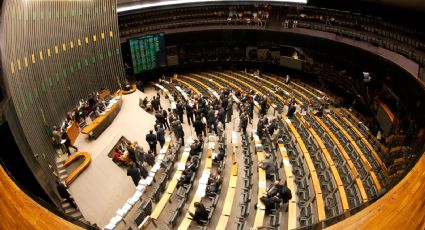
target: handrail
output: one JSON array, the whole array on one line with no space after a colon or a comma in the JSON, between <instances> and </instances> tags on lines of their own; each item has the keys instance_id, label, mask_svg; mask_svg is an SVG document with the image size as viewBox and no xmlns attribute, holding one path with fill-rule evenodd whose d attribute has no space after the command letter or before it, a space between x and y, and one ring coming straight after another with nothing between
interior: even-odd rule
<instances>
[{"instance_id":1,"label":"handrail","mask_svg":"<svg viewBox=\"0 0 425 230\"><path fill-rule=\"evenodd\" d=\"M0 221L0 229L51 229L77 229L88 228L89 226L71 217L66 215L43 200L21 185L9 172L2 161L0 160L1 164L0 171L0 201L2 205L0 209L0 216L2 216L2 221Z\"/></svg>"},{"instance_id":2,"label":"handrail","mask_svg":"<svg viewBox=\"0 0 425 230\"><path fill-rule=\"evenodd\" d=\"M79 152L70 156L63 164L64 167L66 167L70 165L71 163L76 161L81 158L83 158L83 163L80 165L66 177L64 181L67 186L69 186L83 171L87 168L91 161L91 157L89 153L87 152Z\"/></svg>"}]
</instances>

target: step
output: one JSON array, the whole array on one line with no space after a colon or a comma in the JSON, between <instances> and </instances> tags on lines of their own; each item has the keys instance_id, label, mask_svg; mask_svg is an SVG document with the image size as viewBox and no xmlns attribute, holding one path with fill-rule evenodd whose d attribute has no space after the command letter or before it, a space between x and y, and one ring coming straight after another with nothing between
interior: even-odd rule
<instances>
[{"instance_id":1,"label":"step","mask_svg":"<svg viewBox=\"0 0 425 230\"><path fill-rule=\"evenodd\" d=\"M67 170L65 169L61 169L60 171L59 169L57 173L60 175L63 175L67 173Z\"/></svg>"},{"instance_id":2,"label":"step","mask_svg":"<svg viewBox=\"0 0 425 230\"><path fill-rule=\"evenodd\" d=\"M82 212L77 212L75 213L74 213L70 215L68 215L76 219L84 218L81 213Z\"/></svg>"},{"instance_id":3,"label":"step","mask_svg":"<svg viewBox=\"0 0 425 230\"><path fill-rule=\"evenodd\" d=\"M62 163L57 165L57 169L60 170L65 169L65 167Z\"/></svg>"},{"instance_id":4,"label":"step","mask_svg":"<svg viewBox=\"0 0 425 230\"><path fill-rule=\"evenodd\" d=\"M81 213L79 211L71 207L70 207L66 209L65 208L64 213L68 215L72 215L76 213Z\"/></svg>"},{"instance_id":5,"label":"step","mask_svg":"<svg viewBox=\"0 0 425 230\"><path fill-rule=\"evenodd\" d=\"M69 174L62 174L64 175L60 175L59 178L62 182L68 175Z\"/></svg>"}]
</instances>

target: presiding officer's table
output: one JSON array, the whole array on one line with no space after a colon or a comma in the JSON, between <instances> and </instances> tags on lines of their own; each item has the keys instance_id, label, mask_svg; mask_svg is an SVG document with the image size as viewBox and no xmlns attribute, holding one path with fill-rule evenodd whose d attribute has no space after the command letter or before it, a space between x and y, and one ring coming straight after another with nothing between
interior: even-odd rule
<instances>
[{"instance_id":1,"label":"presiding officer's table","mask_svg":"<svg viewBox=\"0 0 425 230\"><path fill-rule=\"evenodd\" d=\"M121 108L123 101L122 96L120 92L114 94L114 97L110 100L110 104L107 107L106 111L101 115L95 119L89 124L83 128L81 132L85 134L87 134L91 137L96 138L110 125L118 114Z\"/></svg>"}]
</instances>

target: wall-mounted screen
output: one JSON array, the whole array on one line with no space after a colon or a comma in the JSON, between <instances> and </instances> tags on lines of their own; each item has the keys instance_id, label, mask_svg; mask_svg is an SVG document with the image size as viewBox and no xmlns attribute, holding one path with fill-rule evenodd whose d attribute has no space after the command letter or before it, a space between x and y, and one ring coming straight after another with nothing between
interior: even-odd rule
<instances>
[{"instance_id":1,"label":"wall-mounted screen","mask_svg":"<svg viewBox=\"0 0 425 230\"><path fill-rule=\"evenodd\" d=\"M158 67L162 67L166 66L165 41L164 37L164 33L158 33L160 34L147 35L136 38L129 39L129 44L130 48L134 75L147 70L151 70Z\"/></svg>"}]
</instances>

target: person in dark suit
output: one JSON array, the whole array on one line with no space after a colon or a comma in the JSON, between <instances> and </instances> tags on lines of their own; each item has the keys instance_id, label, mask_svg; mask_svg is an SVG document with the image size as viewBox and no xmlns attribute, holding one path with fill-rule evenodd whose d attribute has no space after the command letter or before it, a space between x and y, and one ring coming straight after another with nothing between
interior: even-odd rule
<instances>
[{"instance_id":1,"label":"person in dark suit","mask_svg":"<svg viewBox=\"0 0 425 230\"><path fill-rule=\"evenodd\" d=\"M241 128L244 135L246 135L246 130L248 123L248 117L246 113L244 113L246 112L242 113L240 120L240 128Z\"/></svg>"},{"instance_id":2,"label":"person in dark suit","mask_svg":"<svg viewBox=\"0 0 425 230\"><path fill-rule=\"evenodd\" d=\"M162 114L164 123L164 128L168 128L168 130L170 130L170 126L168 120L168 114L166 110L164 109L161 110Z\"/></svg>"},{"instance_id":3,"label":"person in dark suit","mask_svg":"<svg viewBox=\"0 0 425 230\"><path fill-rule=\"evenodd\" d=\"M72 144L70 139L65 129L62 129L61 138L64 139L65 139L64 146L65 144L65 149L67 152L68 156L72 155L71 154L70 149L69 151L69 147L73 148L77 153L78 151L78 147L77 147L73 145Z\"/></svg>"},{"instance_id":4,"label":"person in dark suit","mask_svg":"<svg viewBox=\"0 0 425 230\"><path fill-rule=\"evenodd\" d=\"M155 155L157 154L156 147L157 141L157 137L153 132L153 130L150 130L149 134L146 135L146 141L148 142L150 149Z\"/></svg>"},{"instance_id":5,"label":"person in dark suit","mask_svg":"<svg viewBox=\"0 0 425 230\"><path fill-rule=\"evenodd\" d=\"M176 108L179 119L181 123L185 123L183 121L183 119L184 108L180 101L177 101L176 106Z\"/></svg>"},{"instance_id":6,"label":"person in dark suit","mask_svg":"<svg viewBox=\"0 0 425 230\"><path fill-rule=\"evenodd\" d=\"M157 126L156 137L158 141L160 144L161 148L162 148L165 142L165 133L164 129L160 126Z\"/></svg>"},{"instance_id":7,"label":"person in dark suit","mask_svg":"<svg viewBox=\"0 0 425 230\"><path fill-rule=\"evenodd\" d=\"M191 105L189 104L191 103L187 103L186 105L186 109L188 124L190 125L194 123L193 118L193 109Z\"/></svg>"},{"instance_id":8,"label":"person in dark suit","mask_svg":"<svg viewBox=\"0 0 425 230\"><path fill-rule=\"evenodd\" d=\"M155 163L155 157L152 152L152 150L149 150L147 154L145 154L145 159L147 164L151 166L153 166Z\"/></svg>"},{"instance_id":9,"label":"person in dark suit","mask_svg":"<svg viewBox=\"0 0 425 230\"><path fill-rule=\"evenodd\" d=\"M203 129L204 131L204 126L199 116L198 115L193 123L193 127L194 125L195 131L197 136L202 135Z\"/></svg>"},{"instance_id":10,"label":"person in dark suit","mask_svg":"<svg viewBox=\"0 0 425 230\"><path fill-rule=\"evenodd\" d=\"M141 178L140 172L139 169L135 166L135 162L132 166L127 169L127 176L131 176L132 179L136 187L138 185L139 181Z\"/></svg>"},{"instance_id":11,"label":"person in dark suit","mask_svg":"<svg viewBox=\"0 0 425 230\"><path fill-rule=\"evenodd\" d=\"M206 209L203 204L199 202L195 202L194 205L195 209L195 213L189 212L189 214L193 219L195 221L199 224L202 224L202 221L204 221L208 220L208 216L209 212Z\"/></svg>"},{"instance_id":12,"label":"person in dark suit","mask_svg":"<svg viewBox=\"0 0 425 230\"><path fill-rule=\"evenodd\" d=\"M184 146L184 132L181 122L179 125L178 123L177 129L178 137L181 138L181 143L182 141L181 145Z\"/></svg>"},{"instance_id":13,"label":"person in dark suit","mask_svg":"<svg viewBox=\"0 0 425 230\"><path fill-rule=\"evenodd\" d=\"M148 171L143 165L139 165L139 171L142 178L146 179L148 175L149 172Z\"/></svg>"},{"instance_id":14,"label":"person in dark suit","mask_svg":"<svg viewBox=\"0 0 425 230\"><path fill-rule=\"evenodd\" d=\"M157 99L154 95L153 98L151 102L151 104L154 110L157 111L159 110L160 106L160 101L158 100Z\"/></svg>"},{"instance_id":15,"label":"person in dark suit","mask_svg":"<svg viewBox=\"0 0 425 230\"><path fill-rule=\"evenodd\" d=\"M265 212L267 215L271 213L271 210L276 208L277 205L281 203L282 199L280 198L279 194L274 195L276 196L270 197L264 196L260 198L260 201L264 204L265 208Z\"/></svg>"},{"instance_id":16,"label":"person in dark suit","mask_svg":"<svg viewBox=\"0 0 425 230\"><path fill-rule=\"evenodd\" d=\"M59 194L61 198L65 199L66 201L70 203L71 206L75 209L77 209L77 206L73 198L71 198L71 196L67 189L66 185L57 181L56 180L57 187L56 187Z\"/></svg>"}]
</instances>

